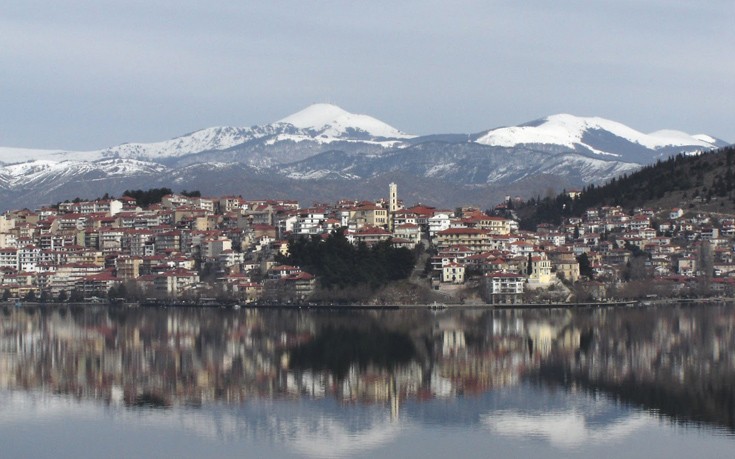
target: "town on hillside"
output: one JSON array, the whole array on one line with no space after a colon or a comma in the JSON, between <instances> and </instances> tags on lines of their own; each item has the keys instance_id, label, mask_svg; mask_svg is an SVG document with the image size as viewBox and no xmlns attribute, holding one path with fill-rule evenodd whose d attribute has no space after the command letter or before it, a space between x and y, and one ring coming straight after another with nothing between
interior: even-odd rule
<instances>
[{"instance_id":1,"label":"town on hillside","mask_svg":"<svg viewBox=\"0 0 735 459\"><path fill-rule=\"evenodd\" d=\"M94 302L179 304L345 304L383 305L388 304L530 304L595 302L674 297L731 296L735 287L734 253L735 215L686 213L681 209L622 208L618 205L587 209L581 217L566 218L561 225L539 224L534 231L521 230L513 209L518 197L486 210L470 207L442 209L420 204L407 207L399 198L397 184L390 184L387 197L376 201L342 200L302 208L297 201L268 199L252 200L237 196L203 197L198 193L166 194L156 203L144 205L133 196L69 202L40 208L6 211L0 219L0 292L5 302Z\"/></svg>"}]
</instances>

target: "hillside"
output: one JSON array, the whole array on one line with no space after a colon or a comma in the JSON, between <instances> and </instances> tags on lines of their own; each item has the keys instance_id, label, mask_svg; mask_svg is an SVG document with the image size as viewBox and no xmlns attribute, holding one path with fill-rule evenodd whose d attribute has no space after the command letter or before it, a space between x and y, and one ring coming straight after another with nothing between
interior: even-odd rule
<instances>
[{"instance_id":1,"label":"hillside","mask_svg":"<svg viewBox=\"0 0 735 459\"><path fill-rule=\"evenodd\" d=\"M619 205L626 209L637 207L652 208L670 208L679 207L689 212L703 211L730 214L735 213L735 147L730 146L697 155L677 155L666 160L660 160L631 174L624 174L620 177L613 179L601 186L590 185L583 188L581 194L573 200L566 192L555 196L533 198L516 209L524 228L534 228L539 223L545 222L559 224L563 217L579 216L588 208L610 205Z\"/></svg>"}]
</instances>

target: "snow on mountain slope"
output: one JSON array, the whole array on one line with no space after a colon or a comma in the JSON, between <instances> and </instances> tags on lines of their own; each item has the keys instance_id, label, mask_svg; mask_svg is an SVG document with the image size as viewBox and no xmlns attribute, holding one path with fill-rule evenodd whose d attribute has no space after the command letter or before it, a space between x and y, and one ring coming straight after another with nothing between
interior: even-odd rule
<instances>
[{"instance_id":1,"label":"snow on mountain slope","mask_svg":"<svg viewBox=\"0 0 735 459\"><path fill-rule=\"evenodd\" d=\"M554 176L571 183L582 184L603 181L623 172L629 172L663 157L681 152L701 152L722 145L723 141L706 135L691 136L678 131L660 131L644 134L619 123L599 118L583 118L570 115L556 115L514 127L501 128L474 135L429 136L414 138L372 117L352 114L333 105L316 104L272 124L247 128L227 127L208 128L162 142L124 144L97 151L77 152L0 147L0 189L4 203L33 199L50 201L59 197L94 193L98 189L125 184L174 183L189 187L193 180L207 187L223 180L237 184L243 174L255 174L259 180L313 180L350 181L375 178L389 173L417 180L435 180L462 185L485 186L502 183L513 184L533 176Z\"/></svg>"},{"instance_id":2,"label":"snow on mountain slope","mask_svg":"<svg viewBox=\"0 0 735 459\"><path fill-rule=\"evenodd\" d=\"M127 159L111 159L94 162L88 161L69 161L37 160L0 167L0 179L6 188L28 188L55 183L62 183L90 173L108 177L131 177L141 175L154 175L163 173L167 168L158 164Z\"/></svg>"},{"instance_id":3,"label":"snow on mountain slope","mask_svg":"<svg viewBox=\"0 0 735 459\"><path fill-rule=\"evenodd\" d=\"M127 143L100 150L86 151L47 150L0 147L0 161L4 163L16 163L37 160L62 161L93 161L113 157L143 159L157 159L171 157L176 157L203 151L225 149L259 136L268 135L253 129L224 127L204 129L190 134L165 141L150 143Z\"/></svg>"},{"instance_id":4,"label":"snow on mountain slope","mask_svg":"<svg viewBox=\"0 0 735 459\"><path fill-rule=\"evenodd\" d=\"M62 180L65 178L72 178L90 172L96 168L90 162L64 161L36 160L29 162L7 166L0 168L6 181L5 185L9 188L30 188L38 186L49 186L53 182Z\"/></svg>"},{"instance_id":5,"label":"snow on mountain slope","mask_svg":"<svg viewBox=\"0 0 735 459\"><path fill-rule=\"evenodd\" d=\"M620 123L597 117L578 117L566 114L558 114L539 120L521 125L490 130L479 137L476 142L481 144L493 146L514 147L518 145L541 144L551 144L565 147L573 150L579 147L587 149L597 154L619 156L618 152L602 150L585 141L585 137L592 133L606 132L633 144L637 144L647 149L656 150L666 147L691 146L707 149L717 146L704 136L695 137L679 131L663 130L648 134L642 133Z\"/></svg>"},{"instance_id":6,"label":"snow on mountain slope","mask_svg":"<svg viewBox=\"0 0 735 459\"><path fill-rule=\"evenodd\" d=\"M165 172L167 168L157 163L141 161L132 159L116 158L94 162L94 165L108 177L127 177L139 175L150 175L161 174Z\"/></svg>"},{"instance_id":7,"label":"snow on mountain slope","mask_svg":"<svg viewBox=\"0 0 735 459\"><path fill-rule=\"evenodd\" d=\"M334 105L321 103L313 105L271 124L249 127L215 127L204 129L166 141L147 143L128 143L94 151L41 150L0 147L0 163L6 164L37 160L62 161L95 161L114 158L124 158L167 163L191 155L213 152L218 154L207 156L210 161L239 161L246 157L251 162L260 163L251 157L271 158L267 151L276 149L292 152L275 162L288 162L289 158L297 160L324 151L324 145L343 145L329 148L348 148L369 151L404 148L408 146L408 140L416 137L402 132L383 122L367 115L352 114ZM524 145L551 152L575 151L588 156L604 156L642 164L650 162L654 157L674 153L677 147L699 151L721 146L724 142L703 134L692 136L679 131L665 130L645 134L616 122L596 117L587 118L561 114L512 127L494 129L478 135L475 142L487 146L510 147Z\"/></svg>"},{"instance_id":8,"label":"snow on mountain slope","mask_svg":"<svg viewBox=\"0 0 735 459\"><path fill-rule=\"evenodd\" d=\"M298 112L280 120L276 123L290 124L300 129L312 131L322 137L343 138L356 133L364 133L375 138L383 138L406 139L416 137L402 132L391 126L368 115L352 114L332 104L319 103L310 106Z\"/></svg>"},{"instance_id":9,"label":"snow on mountain slope","mask_svg":"<svg viewBox=\"0 0 735 459\"><path fill-rule=\"evenodd\" d=\"M339 142L363 143L386 148L393 148L401 146L401 140L415 137L404 133L370 116L352 114L336 106L328 104L316 104L274 123L261 126L245 127L213 127L204 129L169 140L149 143L127 143L95 151L80 151L46 150L0 147L0 162L8 164L36 160L67 161L94 161L109 158L125 158L149 161L160 161L205 152L226 150L255 141L262 141L265 147L281 142L327 144Z\"/></svg>"},{"instance_id":10,"label":"snow on mountain slope","mask_svg":"<svg viewBox=\"0 0 735 459\"><path fill-rule=\"evenodd\" d=\"M617 161L608 161L571 154L556 159L543 167L541 171L545 174L549 174L563 176L572 176L584 183L588 183L603 182L626 173L633 173L641 167L636 164L628 163Z\"/></svg>"},{"instance_id":11,"label":"snow on mountain slope","mask_svg":"<svg viewBox=\"0 0 735 459\"><path fill-rule=\"evenodd\" d=\"M249 141L273 135L275 132L272 126L256 127L249 128L227 127L215 127L204 129L166 141L151 143L128 143L108 148L100 151L100 157L119 157L154 160L164 158L179 157L204 151L219 150L224 150Z\"/></svg>"},{"instance_id":12,"label":"snow on mountain slope","mask_svg":"<svg viewBox=\"0 0 735 459\"><path fill-rule=\"evenodd\" d=\"M101 156L98 151L91 151L87 152L81 151L51 150L7 147L0 147L0 162L8 164L37 160L62 161L68 160L89 161L97 159Z\"/></svg>"}]
</instances>

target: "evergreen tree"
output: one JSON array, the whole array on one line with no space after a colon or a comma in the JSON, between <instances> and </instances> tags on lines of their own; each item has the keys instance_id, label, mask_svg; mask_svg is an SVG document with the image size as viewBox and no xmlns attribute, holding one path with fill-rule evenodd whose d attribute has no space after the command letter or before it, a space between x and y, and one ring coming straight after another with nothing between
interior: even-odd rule
<instances>
[{"instance_id":1,"label":"evergreen tree","mask_svg":"<svg viewBox=\"0 0 735 459\"><path fill-rule=\"evenodd\" d=\"M73 289L71 292L69 299L70 302L80 302L84 301L84 296L82 292L77 289Z\"/></svg>"},{"instance_id":2,"label":"evergreen tree","mask_svg":"<svg viewBox=\"0 0 735 459\"><path fill-rule=\"evenodd\" d=\"M369 247L364 242L355 246L347 240L343 230L335 230L324 240L318 236L310 238L295 238L289 242L289 257L278 257L278 262L296 265L317 276L322 287L329 289L334 288L344 288L363 284L375 289L389 282L409 277L414 267L417 256L407 248L394 248L390 240L377 243Z\"/></svg>"},{"instance_id":3,"label":"evergreen tree","mask_svg":"<svg viewBox=\"0 0 735 459\"><path fill-rule=\"evenodd\" d=\"M594 276L594 272L588 257L586 253L582 252L576 259L579 264L580 275L589 279L592 280Z\"/></svg>"}]
</instances>

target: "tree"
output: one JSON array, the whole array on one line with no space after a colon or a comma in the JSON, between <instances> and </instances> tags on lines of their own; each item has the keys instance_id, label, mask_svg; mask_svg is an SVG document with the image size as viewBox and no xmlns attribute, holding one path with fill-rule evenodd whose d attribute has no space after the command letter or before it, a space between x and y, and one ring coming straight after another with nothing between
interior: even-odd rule
<instances>
[{"instance_id":1,"label":"tree","mask_svg":"<svg viewBox=\"0 0 735 459\"><path fill-rule=\"evenodd\" d=\"M80 302L84 301L84 296L82 292L77 289L73 289L71 292L69 299L70 302Z\"/></svg>"},{"instance_id":2,"label":"tree","mask_svg":"<svg viewBox=\"0 0 735 459\"><path fill-rule=\"evenodd\" d=\"M592 280L594 276L594 272L588 257L586 253L582 252L576 259L579 264L580 275Z\"/></svg>"},{"instance_id":3,"label":"tree","mask_svg":"<svg viewBox=\"0 0 735 459\"><path fill-rule=\"evenodd\" d=\"M10 290L6 288L3 293L2 299L3 301L7 301L11 296L11 294Z\"/></svg>"},{"instance_id":4,"label":"tree","mask_svg":"<svg viewBox=\"0 0 735 459\"><path fill-rule=\"evenodd\" d=\"M137 204L143 207L149 206L149 205L161 202L163 197L174 192L169 188L153 188L146 191L140 190L126 190L123 192L123 196L127 196L136 199Z\"/></svg>"},{"instance_id":5,"label":"tree","mask_svg":"<svg viewBox=\"0 0 735 459\"><path fill-rule=\"evenodd\" d=\"M62 290L59 293L58 297L58 301L61 302L65 302L68 298L66 291Z\"/></svg>"},{"instance_id":6,"label":"tree","mask_svg":"<svg viewBox=\"0 0 735 459\"><path fill-rule=\"evenodd\" d=\"M32 302L34 302L36 299L36 294L34 290L29 290L24 299L27 301Z\"/></svg>"},{"instance_id":7,"label":"tree","mask_svg":"<svg viewBox=\"0 0 735 459\"><path fill-rule=\"evenodd\" d=\"M347 240L343 230L335 230L324 240L318 236L307 238L300 237L289 241L289 257L278 257L279 262L300 266L304 270L317 276L322 287L328 289L336 288L341 289L366 284L373 288L377 288L389 282L409 277L416 262L416 254L407 248L395 248L390 240L376 243L371 246L361 243L356 247Z\"/></svg>"}]
</instances>

